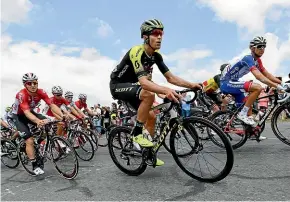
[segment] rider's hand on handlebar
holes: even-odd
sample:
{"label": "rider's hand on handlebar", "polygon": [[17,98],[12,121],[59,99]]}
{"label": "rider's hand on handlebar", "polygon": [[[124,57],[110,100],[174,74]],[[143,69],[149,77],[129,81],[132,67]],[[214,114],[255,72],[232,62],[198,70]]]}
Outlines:
{"label": "rider's hand on handlebar", "polygon": [[278,84],[277,86],[277,90],[278,90],[284,93],[287,88],[283,87],[282,85]]}
{"label": "rider's hand on handlebar", "polygon": [[38,120],[36,123],[38,128],[42,127],[43,126],[47,123],[48,123],[49,120],[47,119],[43,119],[45,120]]}
{"label": "rider's hand on handlebar", "polygon": [[191,87],[189,88],[194,89],[202,89],[202,84],[198,83],[191,83]]}
{"label": "rider's hand on handlebar", "polygon": [[173,102],[179,103],[179,100],[183,97],[176,92],[176,91],[166,87],[166,92],[165,90],[166,97],[170,100],[175,101]]}

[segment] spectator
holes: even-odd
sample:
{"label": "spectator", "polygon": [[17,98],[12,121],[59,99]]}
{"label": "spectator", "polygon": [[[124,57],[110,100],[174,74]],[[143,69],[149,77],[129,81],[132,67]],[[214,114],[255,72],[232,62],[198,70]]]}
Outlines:
{"label": "spectator", "polygon": [[290,83],[290,72],[288,75],[289,80],[284,83]]}
{"label": "spectator", "polygon": [[103,107],[104,112],[103,110],[104,122],[103,120],[104,124],[104,127],[107,129],[110,124],[110,108],[108,107]]}
{"label": "spectator", "polygon": [[102,111],[100,107],[100,104],[96,104],[98,105],[94,105],[94,107],[93,112],[96,113],[97,118],[95,120],[95,124],[97,127],[98,132],[101,132],[101,127],[100,129],[101,123],[101,119]]}
{"label": "spectator", "polygon": [[268,108],[269,98],[262,98],[263,97],[267,96],[268,95],[265,91],[267,90],[263,89],[259,96],[259,98],[261,98],[258,102],[259,102],[258,104],[259,110],[261,110],[264,114],[267,108]]}
{"label": "spectator", "polygon": [[183,98],[181,99],[182,107],[182,116],[185,117],[189,117],[190,115],[190,103],[188,104],[185,102],[188,101],[191,99],[190,96],[191,95],[188,95],[185,93],[182,94]]}

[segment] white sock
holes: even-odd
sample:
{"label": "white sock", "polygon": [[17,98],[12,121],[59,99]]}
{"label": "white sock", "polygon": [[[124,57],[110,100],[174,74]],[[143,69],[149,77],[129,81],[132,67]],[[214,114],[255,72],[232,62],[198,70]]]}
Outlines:
{"label": "white sock", "polygon": [[249,107],[246,106],[245,105],[239,114],[243,116],[246,116],[249,110]]}

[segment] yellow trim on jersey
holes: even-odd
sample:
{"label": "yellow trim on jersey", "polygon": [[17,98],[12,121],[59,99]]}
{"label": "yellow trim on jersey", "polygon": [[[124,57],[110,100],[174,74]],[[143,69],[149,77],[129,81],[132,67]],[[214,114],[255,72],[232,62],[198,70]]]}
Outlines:
{"label": "yellow trim on jersey", "polygon": [[136,46],[132,48],[131,49],[129,54],[131,62],[132,62],[134,69],[134,70],[136,74],[142,71],[144,71],[143,65],[142,65],[141,61],[141,57],[144,51],[145,50],[143,45],[139,45],[137,46]]}

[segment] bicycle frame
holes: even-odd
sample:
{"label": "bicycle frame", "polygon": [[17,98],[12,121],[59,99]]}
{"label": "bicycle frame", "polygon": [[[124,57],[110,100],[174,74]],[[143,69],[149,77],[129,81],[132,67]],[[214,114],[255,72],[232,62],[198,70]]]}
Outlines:
{"label": "bicycle frame", "polygon": [[[261,99],[273,97],[275,98],[274,101],[274,102],[266,111],[262,116],[259,121],[256,127],[253,128],[256,129],[260,129],[265,122],[266,120],[275,109],[278,105],[279,104],[278,100],[279,100],[277,91],[274,94],[261,97],[256,100],[258,101]],[[231,124],[238,113],[242,108],[245,104],[244,102],[235,112],[233,116],[231,118],[229,122],[228,122],[224,131],[228,133],[229,132],[233,132],[236,134],[241,135],[245,135],[246,131],[237,129],[231,129],[230,124]],[[256,112],[258,112],[257,110]]]}

